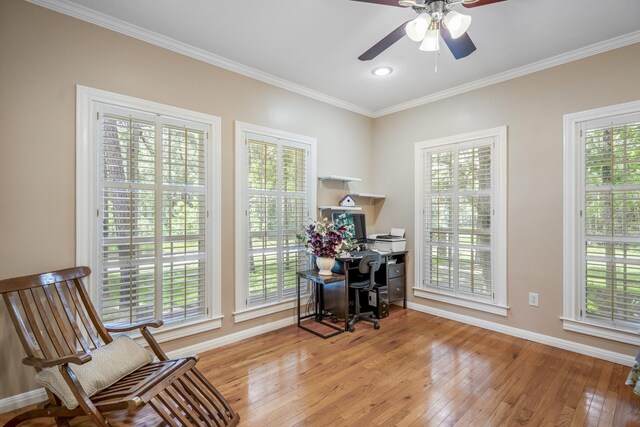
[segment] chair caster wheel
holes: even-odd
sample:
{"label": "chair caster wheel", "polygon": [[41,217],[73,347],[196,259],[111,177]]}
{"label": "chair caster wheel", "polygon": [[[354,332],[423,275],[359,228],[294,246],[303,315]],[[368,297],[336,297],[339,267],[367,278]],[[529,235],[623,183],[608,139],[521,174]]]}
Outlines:
{"label": "chair caster wheel", "polygon": [[374,324],[374,329],[378,330],[379,328],[380,330],[380,325],[377,323]]}
{"label": "chair caster wheel", "polygon": [[350,332],[354,332],[355,331],[355,327],[350,325],[348,328],[349,333]]}

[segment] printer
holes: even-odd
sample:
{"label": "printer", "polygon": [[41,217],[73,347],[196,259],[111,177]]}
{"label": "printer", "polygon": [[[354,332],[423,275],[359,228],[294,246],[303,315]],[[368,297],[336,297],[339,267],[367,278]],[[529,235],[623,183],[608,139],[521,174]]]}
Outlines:
{"label": "printer", "polygon": [[374,242],[370,249],[383,253],[397,252],[401,252],[405,251],[406,246],[405,229],[392,228],[389,234],[373,234],[368,236],[368,239]]}

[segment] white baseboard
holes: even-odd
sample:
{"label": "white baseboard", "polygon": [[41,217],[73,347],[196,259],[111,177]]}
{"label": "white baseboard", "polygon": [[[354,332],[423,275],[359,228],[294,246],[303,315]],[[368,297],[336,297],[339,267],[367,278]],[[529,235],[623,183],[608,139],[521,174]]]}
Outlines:
{"label": "white baseboard", "polygon": [[3,413],[11,411],[27,406],[34,404],[39,403],[47,399],[47,396],[44,388],[40,388],[35,390],[30,391],[20,394],[8,397],[0,400],[0,413]]}
{"label": "white baseboard", "polygon": [[407,307],[413,310],[441,317],[482,328],[551,346],[627,366],[633,366],[635,361],[633,356],[615,352],[571,341],[505,325],[443,310],[411,302],[407,302]]}
{"label": "white baseboard", "polygon": [[[173,351],[167,353],[168,357],[175,358],[200,353],[249,338],[292,325],[296,323],[296,317],[289,317],[284,319],[226,335],[207,341]],[[43,387],[17,395],[11,396],[0,400],[0,414],[41,402],[47,399],[46,393]]]}

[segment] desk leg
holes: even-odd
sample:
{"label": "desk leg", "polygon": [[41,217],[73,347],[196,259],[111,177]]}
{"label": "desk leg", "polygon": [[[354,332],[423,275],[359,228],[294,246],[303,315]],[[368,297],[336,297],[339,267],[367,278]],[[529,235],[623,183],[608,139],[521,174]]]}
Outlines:
{"label": "desk leg", "polygon": [[319,322],[323,321],[322,320],[322,308],[325,306],[322,302],[322,294],[324,294],[324,287],[321,283],[315,282],[317,283],[314,283],[316,294],[316,320]]}
{"label": "desk leg", "polygon": [[349,282],[349,278],[348,269],[349,265],[346,261],[344,266],[345,270],[344,291],[345,296],[344,299],[344,320],[345,318],[344,330],[348,332],[349,326],[349,288],[348,284]]}
{"label": "desk leg", "polygon": [[[403,305],[403,309],[407,309],[407,296],[408,298],[407,281],[406,273],[405,271],[404,282],[404,292]],[[405,265],[406,267],[406,262]]]}
{"label": "desk leg", "polygon": [[301,288],[300,283],[300,276],[298,276],[297,279],[297,325],[300,326],[301,322],[301,318],[300,299]]}
{"label": "desk leg", "polygon": [[324,292],[323,285],[318,282],[314,282],[315,307],[315,313],[316,321],[322,321],[323,317],[322,312],[324,305],[322,300]]}

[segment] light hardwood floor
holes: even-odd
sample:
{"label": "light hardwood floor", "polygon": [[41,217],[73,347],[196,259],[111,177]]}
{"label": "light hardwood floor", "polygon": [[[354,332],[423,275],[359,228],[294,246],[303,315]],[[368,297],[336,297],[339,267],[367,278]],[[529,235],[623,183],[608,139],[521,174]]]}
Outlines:
{"label": "light hardwood floor", "polygon": [[[444,425],[467,426],[540,425],[640,426],[640,399],[623,383],[630,368],[409,310],[393,309],[390,317],[382,320],[380,331],[373,330],[372,325],[359,323],[354,333],[345,333],[325,341],[293,326],[202,354],[198,367],[221,390],[241,416],[242,426],[402,426]],[[162,424],[148,410],[136,414],[114,413],[108,417],[117,425],[154,426]],[[55,424],[43,421],[23,425],[40,426]],[[0,414],[0,424],[9,418]],[[81,420],[72,424],[89,425]]]}

